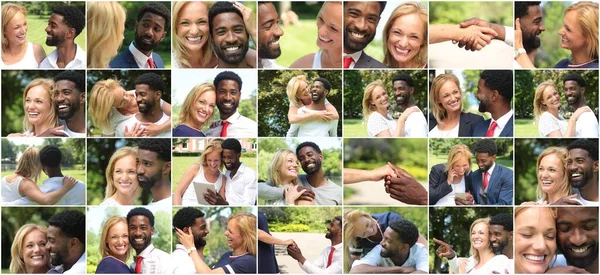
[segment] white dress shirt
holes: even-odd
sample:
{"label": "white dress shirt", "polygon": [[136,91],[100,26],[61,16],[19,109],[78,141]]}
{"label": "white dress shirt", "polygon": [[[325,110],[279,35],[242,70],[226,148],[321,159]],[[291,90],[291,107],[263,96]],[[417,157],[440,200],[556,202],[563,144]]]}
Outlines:
{"label": "white dress shirt", "polygon": [[85,132],[83,133],[75,132],[68,128],[67,122],[66,121],[61,119],[60,121],[59,119],[59,125],[63,125],[64,126],[64,130],[69,137],[85,138],[86,137],[86,133]]}
{"label": "white dress shirt", "polygon": [[137,49],[132,41],[129,46],[128,48],[129,50],[132,54],[137,64],[140,69],[150,69],[148,62],[149,56],[147,56],[143,53]]}
{"label": "white dress shirt", "polygon": [[171,266],[172,259],[171,255],[157,248],[152,244],[145,248],[138,256],[143,256],[141,272],[145,274],[171,274],[172,270]]}
{"label": "white dress shirt", "polygon": [[233,178],[229,177],[232,171],[228,170],[224,173],[227,178],[226,189],[226,199],[229,205],[235,205],[254,206],[256,201],[257,193],[257,177],[256,172],[248,167],[242,162]]}
{"label": "white dress shirt", "polygon": [[[225,120],[231,124],[227,128],[227,137],[257,137],[257,131],[258,127],[256,122],[240,114],[238,110],[235,113]],[[222,125],[222,121],[217,123],[214,127],[212,127],[206,131],[205,135],[209,137],[219,137],[221,133]]]}
{"label": "white dress shirt", "polygon": [[343,54],[343,57],[347,57],[348,56],[352,58],[353,60],[350,65],[349,68],[354,68],[354,67],[356,63],[360,58],[363,52],[362,50],[351,54]]}
{"label": "white dress shirt", "polygon": [[[173,267],[172,274],[195,274],[196,272],[195,266],[193,261],[187,252],[186,248],[181,244],[176,244],[176,249],[172,252],[171,256],[173,261]],[[192,252],[195,253],[197,252]]]}
{"label": "white dress shirt", "polygon": [[[497,126],[494,130],[493,137],[499,137],[501,133],[504,129],[507,126],[508,122],[513,115],[513,111],[511,108],[511,110],[502,116],[497,120],[492,119],[491,117],[490,125],[488,127],[488,131],[494,120],[497,124]],[[508,125],[509,127],[513,125]]]}
{"label": "white dress shirt", "polygon": [[[76,44],[76,54],[73,60],[66,65],[64,69],[86,69],[86,52],[80,47]],[[56,63],[58,59],[58,54],[57,50],[53,50],[40,64],[40,68],[47,68],[60,69]]]}
{"label": "white dress shirt", "polygon": [[331,266],[327,267],[331,246],[325,247],[313,262],[305,260],[304,264],[298,264],[307,274],[342,274],[342,267],[343,257],[342,252],[343,248],[342,243],[338,244],[334,246],[334,250],[333,255]]}
{"label": "white dress shirt", "polygon": [[86,274],[86,253],[84,252],[83,254],[78,260],[70,269],[63,272],[63,274]]}

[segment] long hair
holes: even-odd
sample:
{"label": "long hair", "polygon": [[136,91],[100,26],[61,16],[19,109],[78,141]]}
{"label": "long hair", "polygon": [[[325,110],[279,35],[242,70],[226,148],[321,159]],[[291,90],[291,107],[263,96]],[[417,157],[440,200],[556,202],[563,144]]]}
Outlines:
{"label": "long hair", "polygon": [[[205,149],[202,153],[199,160],[199,164],[204,167],[208,165],[208,163],[207,159],[208,155],[214,152],[218,152],[220,156],[222,152],[221,142],[213,141],[208,144],[205,148]],[[219,167],[219,170],[223,170],[224,164],[222,160]]]}
{"label": "long hair", "polygon": [[241,237],[243,238],[242,245],[247,252],[252,256],[256,256],[257,233],[256,228],[257,225],[256,220],[256,216],[249,213],[237,213],[228,219],[231,220],[235,219],[237,221],[237,225],[240,232]]}
{"label": "long hair", "polygon": [[599,4],[597,3],[586,1],[582,1],[571,5],[565,10],[564,14],[570,11],[575,11],[577,14],[577,21],[581,27],[583,35],[586,39],[587,43],[586,52],[588,57],[593,60],[598,59],[599,55],[598,50],[599,44],[598,46],[599,16]]}
{"label": "long hair", "polygon": [[[54,103],[54,97],[52,93],[55,87],[55,83],[53,80],[44,78],[35,79],[27,85],[23,93],[23,107],[24,113],[27,114],[26,106],[26,99],[29,91],[33,88],[39,86],[43,87],[47,92],[45,95],[47,95],[48,104],[50,104],[50,111],[47,116],[47,120],[52,127],[58,125],[58,119],[56,107]],[[25,115],[22,124],[24,131],[30,131],[35,134],[35,126],[29,122],[27,115]]]}
{"label": "long hair", "polygon": [[[108,246],[108,233],[113,226],[119,223],[123,223],[126,225],[128,225],[127,219],[124,217],[113,216],[108,219],[105,223],[103,228],[102,229],[99,247],[99,250],[102,258],[109,256],[112,252],[110,250]],[[126,259],[129,258],[130,252],[131,252],[131,248],[130,246],[126,254]]]}
{"label": "long hair", "polygon": [[[460,84],[458,79],[455,75],[451,74],[439,74],[433,81],[430,90],[430,96],[432,113],[435,119],[439,122],[447,118],[448,114],[447,110],[442,107],[440,101],[440,92],[442,87],[447,81],[451,81],[455,83],[459,91],[462,95],[462,91],[460,89]],[[461,99],[461,112],[463,107]]]}
{"label": "long hair", "polygon": [[[11,246],[11,259],[9,267],[10,273],[17,274],[22,274],[27,273],[23,257],[23,243],[27,235],[35,230],[40,230],[45,236],[47,232],[46,227],[33,224],[26,224],[21,226],[16,233]],[[48,257],[50,256],[46,255]]]}
{"label": "long hair", "polygon": [[362,102],[362,109],[363,119],[365,123],[367,122],[369,117],[374,111],[375,110],[371,110],[371,105],[373,104],[372,99],[372,95],[375,89],[375,88],[380,87],[384,89],[385,91],[385,88],[382,81],[381,80],[377,80],[368,84],[364,91]]}
{"label": "long hair", "polygon": [[449,171],[455,163],[457,163],[461,158],[465,158],[468,162],[468,167],[467,171],[471,171],[472,159],[472,154],[467,146],[463,144],[459,144],[452,147],[448,155],[448,157],[446,165],[444,170]]}
{"label": "long hair", "polygon": [[[474,226],[479,223],[485,223],[488,229],[488,241],[487,246],[491,251],[492,249],[490,239],[489,229],[490,223],[489,225],[490,219],[491,218],[487,217],[485,218],[480,218],[476,220],[472,223],[470,227],[469,236],[473,230]],[[470,255],[474,258],[476,263],[479,263],[480,258],[479,251],[475,249],[472,242],[469,237],[470,249]]]}
{"label": "long hair", "polygon": [[[173,10],[172,23],[174,35],[172,41],[175,58],[182,68],[190,68],[191,66],[189,61],[190,55],[189,50],[185,46],[178,34],[177,28],[180,14],[181,10],[190,2],[186,1],[175,1],[173,4]],[[211,43],[209,38],[201,49],[202,55],[201,65],[203,67],[207,66],[210,61],[213,54]],[[207,13],[215,2],[201,2],[207,6]],[[204,35],[206,36],[210,36],[210,28],[209,32]],[[206,15],[206,20],[208,21],[208,12]],[[206,23],[208,26],[208,22]]]}
{"label": "long hair", "polygon": [[357,239],[355,235],[355,223],[362,217],[372,220],[374,220],[370,214],[359,209],[345,212],[343,222],[343,233],[344,241],[343,239],[344,247],[344,270],[350,270],[351,266],[350,261],[350,246],[356,247],[358,246]]}
{"label": "long hair", "polygon": [[428,45],[428,14],[426,9],[416,2],[407,2],[397,7],[392,13],[390,17],[384,26],[383,35],[384,64],[389,67],[398,66],[397,61],[394,60],[387,46],[387,42],[390,35],[390,30],[397,18],[414,13],[418,14],[425,27],[422,39],[423,43],[420,48],[418,53],[414,58],[417,64],[418,68],[422,68],[427,63]]}
{"label": "long hair", "polygon": [[[275,186],[280,186],[282,183],[282,177],[280,169],[283,164],[285,163],[287,155],[290,154],[295,155],[295,153],[288,149],[279,149],[274,155],[268,167],[268,173],[267,171],[268,181],[270,182]],[[294,185],[297,185],[297,178],[295,178],[290,182]]]}
{"label": "long hair", "polygon": [[23,152],[17,164],[16,168],[15,173],[27,179],[37,182],[40,175],[42,171],[42,165],[40,160],[39,149],[35,147],[27,147]]}
{"label": "long hair", "polygon": [[[113,174],[115,167],[115,163],[119,160],[127,156],[132,156],[137,159],[137,154],[138,148],[134,147],[125,146],[125,147],[120,148],[116,151],[112,155],[106,168],[105,174],[107,185],[105,195],[105,199],[109,198],[117,192],[116,184],[113,178]],[[136,198],[142,190],[138,187],[135,193]]]}
{"label": "long hair", "polygon": [[299,93],[304,92],[299,90],[300,84],[302,82],[306,82],[307,80],[306,76],[304,75],[300,75],[298,76],[292,77],[288,82],[286,89],[286,93],[291,104],[299,108],[303,106],[303,104],[300,100],[298,96]]}
{"label": "long hair", "polygon": [[88,3],[87,16],[87,43],[88,47],[87,54],[87,62],[88,68],[107,68],[110,61],[113,57],[117,55],[119,48],[123,41],[122,39],[125,28],[126,14],[125,9],[117,2],[106,2],[94,1]]}
{"label": "long hair", "polygon": [[95,83],[90,92],[89,107],[89,111],[94,125],[104,131],[114,131],[114,129],[110,129],[110,118],[109,116],[114,104],[114,91],[121,87],[118,81],[113,79],[107,79],[105,80],[101,80]]}
{"label": "long hair", "polygon": [[[203,94],[207,92],[212,92],[216,94],[214,85],[208,82],[194,86],[191,90],[187,95],[185,100],[181,108],[179,116],[180,123],[188,123],[193,117],[191,107],[197,102],[199,97]],[[204,125],[210,124],[212,117],[212,113],[211,116],[206,119],[200,127],[200,128]],[[213,114],[214,112],[214,105],[213,108]]]}
{"label": "long hair", "polygon": [[[2,6],[2,13],[1,11],[2,19],[2,33],[6,33],[6,28],[8,24],[13,18],[16,14],[20,12],[23,13],[24,17],[26,17],[27,13],[26,9],[22,6],[18,4],[11,3],[7,3],[3,5]],[[2,48],[1,48],[3,53],[7,51],[9,45],[8,44],[8,40],[3,34],[2,37]]]}
{"label": "long hair", "polygon": [[[568,152],[567,148],[559,147],[548,147],[539,155],[537,160],[536,167],[536,171],[540,170],[539,169],[541,160],[545,157],[549,155],[554,154],[558,157],[561,162],[561,166],[563,173],[560,184],[559,188],[559,192],[561,195],[561,197],[567,196],[572,194],[572,189],[568,182],[567,162]],[[536,173],[536,178],[538,178],[538,182],[536,190],[536,195],[538,200],[542,199],[547,202],[548,198],[548,194],[544,192],[541,188],[541,183],[537,174]]]}
{"label": "long hair", "polygon": [[544,98],[543,97],[544,91],[549,87],[555,87],[555,85],[553,81],[552,80],[548,80],[543,82],[537,86],[535,92],[533,105],[535,121],[537,122],[539,119],[542,113],[547,110],[547,107],[543,105]]}

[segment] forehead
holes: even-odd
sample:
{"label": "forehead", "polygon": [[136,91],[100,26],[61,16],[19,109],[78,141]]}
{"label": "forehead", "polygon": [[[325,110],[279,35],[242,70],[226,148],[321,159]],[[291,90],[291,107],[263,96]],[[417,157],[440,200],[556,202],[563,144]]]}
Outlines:
{"label": "forehead", "polygon": [[56,86],[59,91],[62,90],[66,89],[79,91],[76,87],[75,83],[69,80],[60,80],[56,82]]}
{"label": "forehead", "polygon": [[220,152],[215,150],[216,151],[213,151],[207,154],[207,158],[220,158],[221,156],[220,157]]}
{"label": "forehead", "polygon": [[204,217],[198,217],[200,218],[196,218],[195,221],[194,225],[198,227],[202,227],[202,226],[206,225],[206,221]]}
{"label": "forehead", "polygon": [[408,83],[404,80],[397,80],[393,82],[393,86],[395,87],[408,86]]}
{"label": "forehead", "polygon": [[490,227],[490,231],[496,232],[500,231],[504,231],[504,226],[502,225],[495,224],[493,225],[488,226]]}
{"label": "forehead", "polygon": [[180,11],[180,16],[206,17],[207,15],[207,7],[205,3],[203,2],[194,1],[192,2],[186,2]]}
{"label": "forehead", "polygon": [[485,153],[481,152],[476,152],[475,154],[476,158],[488,158],[489,156],[489,155],[486,151]]}
{"label": "forehead", "polygon": [[426,23],[421,20],[419,13],[415,12],[407,14],[398,17],[393,23],[392,28],[404,30],[408,32],[425,32],[427,28]]}
{"label": "forehead", "polygon": [[555,164],[555,165],[560,164],[561,161],[555,153],[554,153],[544,156],[540,161],[540,166],[543,163],[548,165]]}
{"label": "forehead", "polygon": [[384,236],[393,240],[395,240],[399,239],[398,233],[393,230],[392,228],[388,227],[384,232]]}
{"label": "forehead", "polygon": [[457,84],[453,81],[448,80],[442,85],[440,89],[440,93],[442,93],[447,92],[445,93],[456,91],[454,90],[458,90],[458,88]]}
{"label": "forehead", "polygon": [[272,3],[268,2],[269,3],[263,3],[258,5],[258,11],[259,21],[267,21],[278,17],[278,14],[276,10],[274,5]]}
{"label": "forehead", "polygon": [[158,153],[156,152],[144,149],[138,149],[138,157],[139,159],[150,160],[156,160],[158,157]]}
{"label": "forehead", "polygon": [[473,230],[484,230],[488,229],[488,225],[486,223],[480,222],[478,223],[473,226]]}
{"label": "forehead", "polygon": [[598,221],[598,207],[575,207],[569,208],[563,207],[559,207],[557,211],[557,223],[579,223],[585,221]]}
{"label": "forehead", "polygon": [[48,236],[56,238],[57,237],[61,234],[61,229],[58,227],[50,225],[48,228],[47,234]]}
{"label": "forehead", "polygon": [[165,23],[165,19],[161,16],[160,15],[149,12],[145,12],[141,19],[140,18],[140,22],[152,23],[160,25],[162,27],[164,27]]}
{"label": "forehead", "polygon": [[36,239],[42,237],[40,238],[46,239],[46,234],[38,229],[33,229],[33,230],[26,234],[24,238],[24,240]]}
{"label": "forehead", "polygon": [[223,155],[234,155],[236,154],[235,150],[229,149],[223,149],[222,151]]}
{"label": "forehead", "polygon": [[545,88],[543,93],[544,97],[550,96],[556,93],[556,91],[555,87],[551,86],[549,86]]}
{"label": "forehead", "polygon": [[213,18],[213,22],[211,22],[212,29],[215,29],[221,27],[233,27],[241,25],[244,26],[243,20],[237,13],[231,12],[224,12],[226,13],[221,13],[217,15]]}
{"label": "forehead", "polygon": [[313,86],[321,87],[325,85],[320,81],[314,81],[313,84]]}
{"label": "forehead", "polygon": [[38,85],[29,89],[27,93],[27,97],[35,97],[33,98],[41,97],[48,98],[49,96],[48,92],[45,87],[42,86],[42,85]]}
{"label": "forehead", "polygon": [[585,150],[580,148],[576,148],[569,150],[569,157],[576,158],[582,157],[583,158],[587,158],[591,159],[589,155],[588,151]]}
{"label": "forehead", "polygon": [[312,152],[313,153],[317,153],[315,149],[313,147],[309,146],[305,146],[303,147],[298,151],[299,155],[307,154]]}
{"label": "forehead", "polygon": [[123,232],[127,231],[127,224],[121,221],[118,222],[112,226],[111,227],[108,231],[109,235],[111,233]]}
{"label": "forehead", "polygon": [[564,86],[579,86],[578,82],[574,80],[568,80],[564,82]]}
{"label": "forehead", "polygon": [[63,19],[65,18],[61,15],[56,13],[52,13],[49,19],[50,22],[58,24],[62,24],[64,23]]}
{"label": "forehead", "polygon": [[150,222],[149,218],[143,215],[137,215],[131,217],[128,222],[129,225],[149,225],[150,223]]}
{"label": "forehead", "polygon": [[237,82],[233,80],[229,79],[223,79],[225,80],[221,80],[217,85],[217,89],[219,90],[224,89],[233,89],[239,91],[239,86]]}
{"label": "forehead", "polygon": [[352,9],[360,12],[365,14],[366,15],[371,15],[373,14],[379,16],[380,10],[380,4],[377,2],[370,1],[372,2],[361,1],[363,2],[345,2],[345,9],[348,10]]}
{"label": "forehead", "polygon": [[128,165],[136,162],[135,157],[132,155],[128,155],[124,156],[115,161],[115,167]]}
{"label": "forehead", "polygon": [[523,18],[527,18],[531,20],[535,20],[534,19],[539,17],[543,17],[543,13],[541,7],[538,5],[530,5],[532,6],[528,6],[527,13]]}

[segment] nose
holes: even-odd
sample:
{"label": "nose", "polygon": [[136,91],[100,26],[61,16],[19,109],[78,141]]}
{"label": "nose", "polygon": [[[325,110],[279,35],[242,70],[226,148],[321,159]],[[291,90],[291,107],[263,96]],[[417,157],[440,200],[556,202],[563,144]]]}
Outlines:
{"label": "nose", "polygon": [[363,17],[358,17],[354,22],[354,26],[358,29],[362,31],[366,29],[366,19]]}
{"label": "nose", "polygon": [[237,40],[236,36],[233,31],[229,31],[229,33],[228,31],[225,37],[225,41],[231,43],[235,43]]}
{"label": "nose", "polygon": [[564,27],[561,27],[558,32],[559,35],[564,36],[565,34],[565,32]]}
{"label": "nose", "polygon": [[153,33],[153,29],[151,28],[146,28],[144,31],[144,35],[149,37],[153,37],[154,36]]}
{"label": "nose", "polygon": [[569,237],[569,242],[576,246],[580,246],[584,244],[587,240],[587,237],[583,231],[582,233],[582,230],[578,228],[577,227]]}
{"label": "nose", "polygon": [[541,32],[545,31],[545,25],[542,23],[540,23],[539,30]]}
{"label": "nose", "polygon": [[138,175],[142,175],[146,173],[145,172],[143,165],[140,163],[137,164],[137,168],[136,170],[138,171],[136,171]]}
{"label": "nose", "polygon": [[281,28],[277,23],[274,31],[274,35],[278,37],[283,36],[284,34],[284,32],[282,28]]}
{"label": "nose", "polygon": [[51,30],[49,25],[45,28],[45,31],[48,35]]}
{"label": "nose", "polygon": [[399,39],[398,44],[398,45],[402,47],[406,47],[408,45],[408,41],[407,37],[403,36]]}
{"label": "nose", "polygon": [[193,28],[190,28],[189,32],[191,35],[195,35],[199,33],[200,31],[200,26],[197,24],[195,24],[191,27]]}
{"label": "nose", "polygon": [[544,238],[545,237],[541,234],[536,234],[532,239],[532,247],[535,251],[539,252],[543,251],[547,248]]}
{"label": "nose", "polygon": [[63,94],[59,92],[57,92],[56,95],[56,101],[60,102],[64,100],[65,98]]}

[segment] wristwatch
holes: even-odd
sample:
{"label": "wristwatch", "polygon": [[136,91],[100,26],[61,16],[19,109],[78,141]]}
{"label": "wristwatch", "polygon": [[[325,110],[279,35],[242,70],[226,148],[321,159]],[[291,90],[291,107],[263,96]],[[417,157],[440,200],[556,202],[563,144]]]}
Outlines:
{"label": "wristwatch", "polygon": [[514,50],[514,59],[516,59],[522,54],[526,54],[526,50],[523,48],[519,48]]}
{"label": "wristwatch", "polygon": [[186,251],[189,256],[192,252],[196,251],[198,250],[194,247],[190,247],[192,248],[187,248]]}

